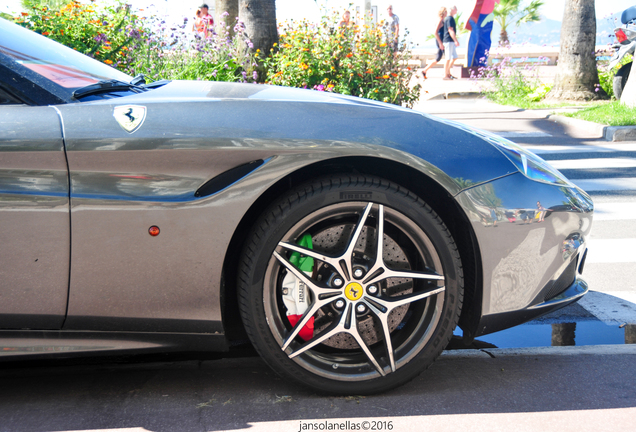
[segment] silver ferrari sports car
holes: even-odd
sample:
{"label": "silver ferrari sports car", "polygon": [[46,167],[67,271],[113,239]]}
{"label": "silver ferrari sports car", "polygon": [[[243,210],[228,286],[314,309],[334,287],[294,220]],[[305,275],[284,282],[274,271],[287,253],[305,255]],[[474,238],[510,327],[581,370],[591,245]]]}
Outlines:
{"label": "silver ferrari sports car", "polygon": [[337,94],[264,85],[211,82],[161,81],[148,84],[5,20],[0,20],[0,359],[14,359],[138,353],[227,351],[248,339],[265,361],[283,377],[330,394],[365,394],[383,391],[407,382],[433,363],[459,325],[466,340],[513,326],[578,300],[589,289],[581,277],[594,206],[589,196],[542,159],[501,137],[400,107]]}

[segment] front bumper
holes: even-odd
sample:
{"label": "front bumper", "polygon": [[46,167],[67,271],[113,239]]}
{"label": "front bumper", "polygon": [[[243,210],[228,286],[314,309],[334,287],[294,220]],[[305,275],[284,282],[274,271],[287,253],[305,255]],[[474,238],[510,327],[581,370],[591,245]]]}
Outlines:
{"label": "front bumper", "polygon": [[586,240],[590,232],[593,212],[593,204],[590,197],[578,188],[558,186],[533,181],[520,174],[513,174],[488,183],[466,190],[457,196],[458,201],[468,216],[478,242],[481,259],[483,290],[474,297],[481,308],[474,316],[467,328],[466,324],[462,326],[465,334],[475,337],[512,327],[576,301],[587,292],[587,284],[580,278],[587,246]]}

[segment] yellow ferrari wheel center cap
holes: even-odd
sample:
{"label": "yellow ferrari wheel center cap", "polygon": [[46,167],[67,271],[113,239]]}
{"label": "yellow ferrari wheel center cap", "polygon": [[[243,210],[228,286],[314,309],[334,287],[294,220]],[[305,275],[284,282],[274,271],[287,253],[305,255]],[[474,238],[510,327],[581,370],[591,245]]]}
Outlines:
{"label": "yellow ferrari wheel center cap", "polygon": [[363,288],[359,283],[355,282],[351,282],[346,286],[345,291],[345,295],[348,299],[352,301],[356,301],[360,299],[362,297],[363,293]]}

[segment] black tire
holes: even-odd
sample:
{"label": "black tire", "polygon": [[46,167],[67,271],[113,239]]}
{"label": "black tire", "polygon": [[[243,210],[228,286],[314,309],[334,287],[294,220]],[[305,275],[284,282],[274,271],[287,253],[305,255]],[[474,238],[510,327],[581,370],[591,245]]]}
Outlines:
{"label": "black tire", "polygon": [[[329,394],[370,394],[385,391],[408,382],[432,364],[450,340],[460,314],[463,298],[463,274],[459,255],[453,239],[442,221],[420,198],[402,187],[376,177],[341,175],[315,180],[293,190],[267,209],[256,223],[248,237],[240,262],[238,282],[238,294],[241,316],[252,343],[268,365],[285,378]],[[288,272],[304,282],[311,305],[304,315],[316,317],[316,327],[313,338],[306,342],[298,336],[299,325],[292,327],[286,317],[282,294],[282,280]],[[288,257],[293,248],[307,256],[313,253],[315,265],[310,278],[290,263]],[[313,250],[302,249],[295,244],[303,234],[312,234]],[[383,233],[382,245],[377,244],[378,232]],[[352,268],[367,274],[356,277]],[[340,299],[345,307],[336,308]],[[383,254],[381,260],[374,259],[379,253]],[[366,311],[357,311],[362,303]]]}
{"label": "black tire", "polygon": [[620,100],[623,91],[625,87],[630,74],[631,68],[633,63],[631,62],[624,65],[620,68],[616,74],[613,79],[613,87],[614,95],[618,101]]}

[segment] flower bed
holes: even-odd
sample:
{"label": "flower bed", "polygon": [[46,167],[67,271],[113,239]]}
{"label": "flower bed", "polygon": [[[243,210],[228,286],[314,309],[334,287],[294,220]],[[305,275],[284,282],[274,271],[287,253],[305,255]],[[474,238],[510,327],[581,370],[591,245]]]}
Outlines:
{"label": "flower bed", "polygon": [[395,104],[411,106],[419,98],[420,86],[409,87],[409,82],[414,72],[407,64],[410,54],[403,40],[399,50],[394,54],[388,42],[387,25],[357,24],[342,27],[338,25],[338,15],[334,13],[316,24],[307,21],[293,22],[281,26],[280,43],[274,48],[265,62],[267,73],[266,82],[272,84],[313,89],[363,97]]}

